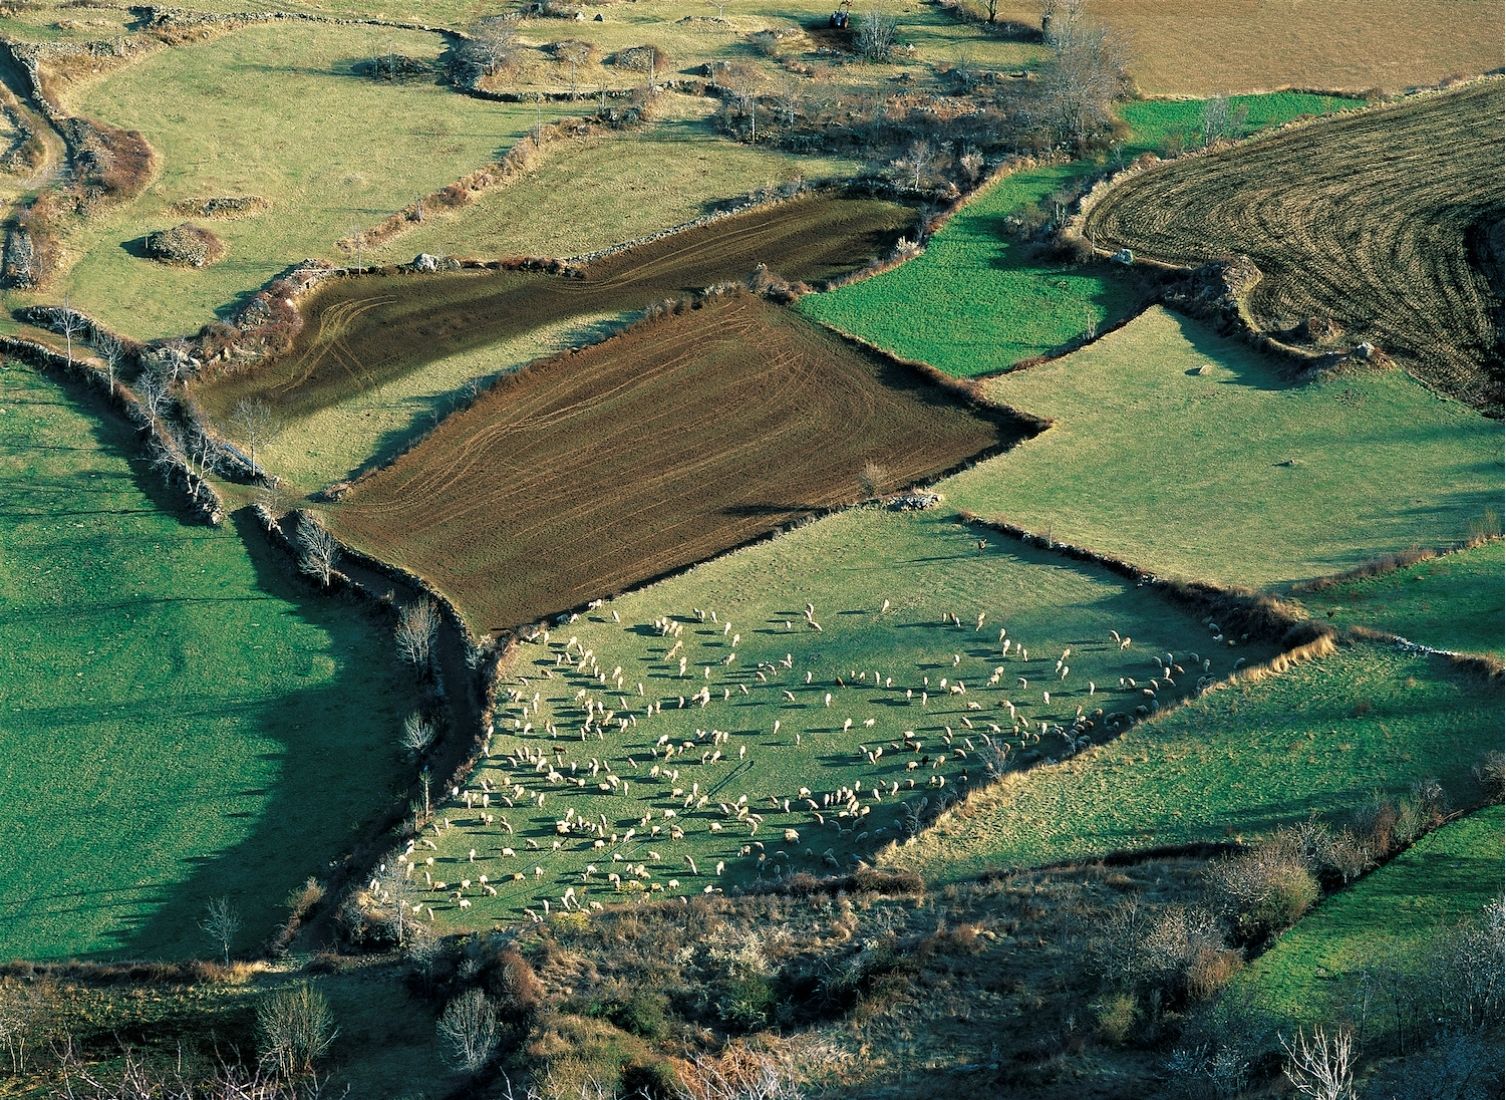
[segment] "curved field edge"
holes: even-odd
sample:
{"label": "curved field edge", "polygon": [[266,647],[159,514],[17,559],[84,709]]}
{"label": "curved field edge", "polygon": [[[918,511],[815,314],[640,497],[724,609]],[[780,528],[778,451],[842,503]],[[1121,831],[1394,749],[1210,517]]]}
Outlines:
{"label": "curved field edge", "polygon": [[0,535],[5,551],[0,580],[8,611],[0,625],[12,663],[0,691],[9,736],[0,779],[8,830],[28,837],[25,858],[8,861],[0,883],[5,955],[24,957],[203,957],[211,946],[197,925],[208,900],[229,895],[243,920],[236,951],[262,944],[286,915],[285,897],[345,850],[363,820],[387,808],[400,770],[392,736],[414,696],[375,620],[349,606],[313,600],[254,534],[181,523],[137,455],[134,437],[104,409],[26,368],[12,364],[0,371],[4,432],[0,464],[9,514]]}
{"label": "curved field edge", "polygon": [[1443,658],[1407,654],[1389,646],[1361,642],[1262,680],[1219,689],[1061,765],[1010,776],[962,805],[916,840],[886,853],[883,865],[913,869],[936,881],[950,881],[994,868],[1025,867],[1174,845],[1238,839],[1313,816],[1342,824],[1378,794],[1404,794],[1416,780],[1436,777],[1459,804],[1469,804],[1478,791],[1470,770],[1482,754],[1498,747],[1503,714],[1499,683],[1460,669]]}
{"label": "curved field edge", "polygon": [[[1500,410],[1500,283],[1487,272],[1495,261],[1476,259],[1476,240],[1499,223],[1502,193],[1495,162],[1501,131],[1500,80],[1490,79],[1308,124],[1125,174],[1085,202],[1078,229],[1101,255],[1126,247],[1142,262],[1187,266],[1235,255],[1249,255],[1264,276],[1240,288],[1238,302],[1244,320],[1263,335],[1315,355],[1372,340],[1439,390],[1486,410]],[[1295,180],[1295,185],[1274,187],[1271,182]]]}
{"label": "curved field edge", "polygon": [[1427,947],[1468,919],[1480,919],[1488,906],[1502,895],[1503,811],[1497,804],[1439,828],[1382,867],[1322,902],[1236,979],[1226,995],[1246,998],[1278,1018],[1284,1026],[1332,1023],[1350,1015],[1363,971],[1421,964]]}
{"label": "curved field edge", "polygon": [[1294,383],[1278,361],[1193,319],[1156,307],[1073,355],[982,383],[987,397],[1052,422],[1052,428],[1009,453],[952,479],[946,489],[955,506],[1124,559],[1153,573],[1236,585],[1279,586],[1335,572],[1411,546],[1464,541],[1499,502],[1502,486],[1499,425],[1431,392],[1399,370],[1354,370]]}

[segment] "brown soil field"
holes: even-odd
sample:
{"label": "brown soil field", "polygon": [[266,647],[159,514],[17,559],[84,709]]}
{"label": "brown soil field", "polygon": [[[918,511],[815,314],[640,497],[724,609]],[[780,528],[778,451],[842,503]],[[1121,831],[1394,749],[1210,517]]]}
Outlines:
{"label": "brown soil field", "polygon": [[338,279],[315,292],[303,305],[305,325],[289,355],[244,371],[210,378],[194,386],[195,399],[211,417],[222,421],[243,398],[263,399],[288,419],[309,415],[443,358],[576,317],[637,310],[657,301],[748,276],[760,262],[790,280],[817,281],[852,271],[885,252],[915,224],[913,209],[881,200],[815,196],[764,208],[651,241],[590,263],[583,279],[510,271],[468,271],[429,275],[404,274]]}
{"label": "brown soil field", "polygon": [[[1446,77],[1480,75],[1502,65],[1503,7],[1495,0],[1175,0],[1087,0],[1089,13],[1117,32],[1127,42],[1132,74],[1144,94],[1205,95],[1290,88],[1357,91],[1379,89],[1394,92],[1433,84]],[[999,16],[1038,26],[1042,6],[1032,0],[1005,0]]]}
{"label": "brown soil field", "polygon": [[1313,317],[1330,318],[1343,328],[1340,345],[1371,340],[1433,386],[1487,411],[1500,411],[1502,399],[1499,277],[1488,262],[1501,217],[1502,85],[1491,80],[1277,133],[1202,156],[1188,156],[1129,178],[1107,192],[1086,217],[1084,232],[1101,249],[1131,248],[1138,257],[1188,265],[1244,253],[1265,273],[1247,297],[1254,323],[1277,335]]}
{"label": "brown soil field", "polygon": [[491,632],[516,627],[640,584],[757,538],[798,517],[857,499],[859,471],[871,460],[885,468],[884,490],[915,484],[1015,441],[1030,430],[1008,414],[972,404],[918,370],[859,347],[788,310],[747,294],[712,299],[696,310],[638,326],[602,344],[547,360],[509,376],[396,463],[361,480],[347,499],[329,512],[330,525],[344,540],[427,577],[455,601],[475,629]]}

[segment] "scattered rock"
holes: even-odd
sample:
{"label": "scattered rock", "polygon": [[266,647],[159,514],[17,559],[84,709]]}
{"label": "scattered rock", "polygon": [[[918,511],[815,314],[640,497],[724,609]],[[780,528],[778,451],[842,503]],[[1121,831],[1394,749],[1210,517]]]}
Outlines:
{"label": "scattered rock", "polygon": [[1111,261],[1117,263],[1124,265],[1131,265],[1134,261],[1134,254],[1132,250],[1128,248],[1122,248],[1111,256]]}
{"label": "scattered rock", "polygon": [[888,510],[897,511],[909,511],[924,510],[936,507],[941,503],[942,498],[940,494],[928,492],[897,495],[886,499],[885,506]]}
{"label": "scattered rock", "polygon": [[143,253],[149,258],[166,264],[199,268],[213,263],[224,254],[224,246],[217,236],[207,229],[190,223],[184,223],[170,229],[160,230],[147,235],[142,242]]}

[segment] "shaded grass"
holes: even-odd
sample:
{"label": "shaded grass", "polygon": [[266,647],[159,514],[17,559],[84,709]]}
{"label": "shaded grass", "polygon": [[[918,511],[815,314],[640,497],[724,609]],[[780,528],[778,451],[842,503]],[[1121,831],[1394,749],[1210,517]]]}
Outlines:
{"label": "shaded grass", "polygon": [[[523,644],[506,670],[491,757],[469,781],[476,808],[450,801],[439,812],[456,826],[437,835],[433,878],[450,884],[485,873],[501,889],[494,899],[473,883],[464,912],[438,892],[427,894],[442,927],[487,926],[571,888],[601,902],[627,900],[604,880],[642,862],[649,876],[638,885],[694,893],[770,876],[774,867],[821,872],[858,854],[870,854],[898,827],[901,802],[920,806],[985,779],[982,735],[998,722],[1016,754],[1061,752],[1059,733],[1034,744],[1014,734],[1001,698],[1013,700],[1034,735],[1039,723],[1070,723],[1078,706],[1128,713],[1144,698],[1115,686],[1121,674],[1147,675],[1149,652],[1207,647],[1208,631],[1195,617],[1104,571],[1011,541],[977,548],[978,533],[941,512],[898,513],[868,508],[845,512],[615,600],[551,631],[547,644]],[[797,792],[807,786],[816,800],[859,782],[864,817],[838,817],[841,804],[827,807],[820,825]],[[582,692],[635,723],[623,731],[613,717],[582,740]],[[595,832],[571,834],[555,852],[556,822],[571,814],[594,823],[605,814],[602,849]],[[1254,645],[1210,651],[1214,675],[1226,675],[1240,655],[1258,661],[1271,651]],[[572,660],[590,648],[607,682],[555,663],[570,637]],[[764,821],[755,834],[717,809],[743,796]],[[567,781],[551,783],[544,768],[508,759],[523,750],[544,755]],[[663,615],[684,624],[679,652],[651,624]],[[481,779],[517,803],[512,809],[493,793],[490,826],[482,820]],[[607,762],[626,785],[603,791],[604,773],[591,774],[591,761]],[[692,746],[666,762],[653,746],[660,737]],[[1000,658],[999,628],[1030,652]],[[1060,681],[1053,662],[1070,646],[1070,678]],[[805,601],[814,602],[821,633],[804,626]],[[711,692],[707,706],[676,703],[704,687]],[[1110,640],[1111,628],[1138,639],[1127,652]],[[941,679],[964,679],[967,695],[949,695]],[[711,729],[729,732],[713,763]],[[697,790],[711,797],[701,810],[683,805]],[[901,745],[905,729],[922,741],[914,752]],[[997,687],[985,686],[999,664],[1007,672]],[[942,623],[946,611],[961,616],[962,627]],[[786,827],[799,830],[799,842],[783,842]],[[682,841],[667,835],[676,824],[687,830]],[[647,704],[660,699],[664,709],[648,717]],[[872,764],[861,748],[885,750]],[[973,628],[980,609],[988,616],[981,631]],[[876,686],[875,671],[893,684]]]}
{"label": "shaded grass", "polygon": [[1257,1004],[1278,1016],[1283,1027],[1330,1022],[1347,1011],[1359,972],[1368,968],[1405,964],[1417,959],[1433,940],[1467,918],[1475,918],[1502,893],[1502,808],[1496,805],[1444,826],[1354,885],[1324,901],[1236,979],[1230,993],[1247,995]]}
{"label": "shaded grass", "polygon": [[1337,625],[1361,626],[1396,634],[1424,645],[1480,655],[1501,655],[1506,623],[1502,592],[1503,559],[1501,542],[1495,540],[1467,550],[1432,558],[1382,575],[1349,581],[1302,597],[1308,605]]}
{"label": "shaded grass", "polygon": [[1342,825],[1377,793],[1402,794],[1418,779],[1435,776],[1458,801],[1477,796],[1470,768],[1482,752],[1499,746],[1503,714],[1500,690],[1436,658],[1407,655],[1379,645],[1360,644],[1261,681],[1215,692],[1062,765],[1010,777],[908,846],[887,854],[886,864],[918,870],[933,880],[953,880],[991,869],[1097,857],[1109,852],[1249,836],[1316,815]]}
{"label": "shaded grass", "polygon": [[[141,130],[160,157],[160,174],[139,198],[78,225],[66,237],[74,266],[46,292],[49,302],[71,292],[73,304],[129,335],[145,338],[192,331],[304,256],[339,259],[334,243],[494,158],[527,131],[539,115],[539,107],[480,102],[435,84],[380,84],[354,74],[359,60],[391,52],[434,58],[443,45],[437,36],[375,28],[286,23],[245,28],[205,42],[159,51],[73,94],[73,110],[117,126]],[[144,234],[182,221],[173,204],[218,195],[256,195],[269,200],[269,208],[251,217],[214,223],[228,250],[221,263],[202,269],[168,267],[133,257],[125,246]],[[545,106],[543,116],[571,113],[567,108]]]}
{"label": "shaded grass", "polygon": [[0,827],[26,844],[0,866],[1,955],[32,958],[137,956],[173,958],[210,953],[211,943],[195,926],[208,899],[228,894],[245,920],[236,948],[248,949],[268,937],[290,890],[339,854],[364,820],[384,806],[398,774],[393,734],[411,698],[377,622],[348,606],[310,600],[260,542],[244,544],[237,530],[184,525],[166,510],[151,476],[133,457],[133,435],[92,404],[85,409],[28,367],[8,366],[0,374],[0,478],[5,515],[0,527],[0,647],[10,656],[0,691],[7,749],[0,763]]}
{"label": "shaded grass", "polygon": [[1332,573],[1397,549],[1461,539],[1502,493],[1500,426],[1432,393],[1400,371],[1352,372],[1301,385],[1285,380],[1275,361],[1190,319],[1156,307],[1117,332],[1070,356],[989,382],[987,395],[1021,410],[1056,421],[1054,427],[1025,446],[956,478],[950,491],[957,506],[1127,559],[1156,573],[1268,587]]}

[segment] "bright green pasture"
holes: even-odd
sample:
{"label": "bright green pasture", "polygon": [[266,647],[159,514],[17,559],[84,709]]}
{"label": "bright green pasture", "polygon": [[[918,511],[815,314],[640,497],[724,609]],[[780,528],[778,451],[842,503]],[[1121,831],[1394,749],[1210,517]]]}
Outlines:
{"label": "bright green pasture", "polygon": [[1277,585],[1340,571],[1387,552],[1463,538],[1502,494],[1500,425],[1433,394],[1401,371],[1352,372],[1300,385],[1284,379],[1274,360],[1201,324],[1158,307],[1072,356],[992,380],[986,393],[997,401],[1055,421],[1045,434],[956,478],[949,487],[953,504],[1129,560],[1153,572],[1255,586]]}
{"label": "bright green pasture", "polygon": [[0,829],[13,838],[12,857],[0,862],[0,957],[177,957],[212,954],[212,943],[196,926],[208,899],[229,895],[245,922],[236,947],[250,950],[270,936],[290,890],[344,852],[359,825],[389,803],[399,771],[394,733],[412,696],[382,623],[344,603],[309,597],[254,531],[186,524],[170,513],[171,498],[134,454],[136,438],[93,401],[83,404],[29,368],[9,365],[0,372],[0,646],[7,659],[0,685]]}
{"label": "bright green pasture", "polygon": [[1403,793],[1418,779],[1437,777],[1459,802],[1479,796],[1470,770],[1482,752],[1499,747],[1503,713],[1500,690],[1438,658],[1407,655],[1385,646],[1361,644],[1268,678],[1215,691],[1060,765],[1011,775],[972,805],[886,858],[944,881],[992,869],[1099,856],[1107,852],[1254,835],[1316,814],[1342,825],[1378,792]]}
{"label": "bright green pasture", "polygon": [[[435,84],[381,84],[353,73],[362,59],[394,51],[433,58],[444,45],[439,36],[381,28],[282,23],[248,27],[205,42],[162,50],[106,76],[74,97],[72,109],[119,127],[140,129],[159,156],[159,175],[139,198],[77,225],[66,241],[74,266],[46,295],[49,301],[70,293],[73,304],[134,337],[152,337],[192,331],[305,256],[338,259],[335,243],[500,155],[535,123],[539,107],[482,102]],[[270,207],[249,217],[203,222],[226,243],[225,258],[204,269],[169,267],[133,254],[144,234],[189,220],[171,207],[182,201],[243,194],[263,197]],[[543,117],[569,110],[546,106]]]}
{"label": "bright green pasture", "polygon": [[[1132,135],[1126,147],[1126,153],[1155,152],[1169,155],[1202,144],[1207,100],[1193,99],[1146,99],[1127,102],[1120,109],[1120,116],[1130,128]],[[1362,99],[1293,91],[1229,96],[1230,115],[1244,112],[1244,123],[1228,136],[1238,138],[1306,116],[1317,116],[1362,106]]]}
{"label": "bright green pasture", "polygon": [[[468,781],[472,807],[451,799],[439,812],[453,824],[416,853],[437,863],[419,869],[452,891],[466,879],[464,911],[437,889],[425,892],[443,927],[482,926],[548,900],[557,909],[567,887],[593,901],[623,900],[607,876],[631,881],[642,864],[641,888],[695,892],[756,877],[762,853],[768,866],[820,871],[828,849],[839,866],[893,837],[900,806],[985,782],[984,737],[994,726],[1011,755],[1057,756],[1066,750],[1059,727],[1082,709],[1126,713],[1147,702],[1139,689],[1119,689],[1119,677],[1153,675],[1152,652],[1207,650],[1214,676],[1227,675],[1240,656],[1256,661],[1269,652],[1253,646],[1214,648],[1200,619],[1096,567],[986,536],[940,511],[902,514],[871,508],[842,513],[606,604],[519,650],[502,677],[504,700],[489,760]],[[838,816],[846,801],[821,808],[823,797],[861,785],[861,818]],[[756,830],[717,808],[743,798],[763,820]],[[587,703],[611,711],[602,732],[581,733]],[[558,662],[568,645],[571,662],[587,650],[604,680]],[[592,830],[556,837],[556,821],[585,820]],[[682,626],[680,636],[662,637],[653,624],[667,616]],[[1005,700],[1014,703],[1028,737],[1014,731]],[[1111,629],[1135,639],[1125,651],[1110,639]],[[1009,656],[1001,657],[1000,630],[1008,630]],[[919,738],[919,750],[905,749],[906,730]],[[666,760],[660,742],[685,749]],[[1064,682],[1055,662],[1069,648]],[[805,623],[809,600],[820,632]],[[1177,691],[1195,686],[1190,672]],[[500,893],[486,894],[481,875]]]}
{"label": "bright green pasture", "polygon": [[1359,972],[1370,967],[1413,964],[1436,937],[1468,919],[1482,919],[1485,907],[1501,896],[1503,884],[1503,813],[1496,805],[1444,826],[1351,887],[1327,899],[1236,979],[1235,992],[1252,995],[1256,1002],[1278,1016],[1283,1027],[1331,1022],[1348,1009]]}
{"label": "bright green pasture", "polygon": [[1314,613],[1341,625],[1357,625],[1396,634],[1428,646],[1481,655],[1501,655],[1506,616],[1503,606],[1503,558],[1501,541],[1494,541],[1378,576],[1359,579],[1301,597]]}
{"label": "bright green pasture", "polygon": [[905,358],[924,361],[956,376],[973,376],[1007,369],[1021,359],[1041,355],[1126,315],[1139,299],[1130,282],[1098,265],[1080,267],[1043,258],[1009,230],[1009,220],[1038,208],[1057,192],[1067,193],[1096,169],[1089,163],[1077,162],[1021,170],[999,180],[978,196],[933,237],[924,253],[891,271],[829,293],[805,296],[797,306],[802,312],[841,331],[861,337]]}

